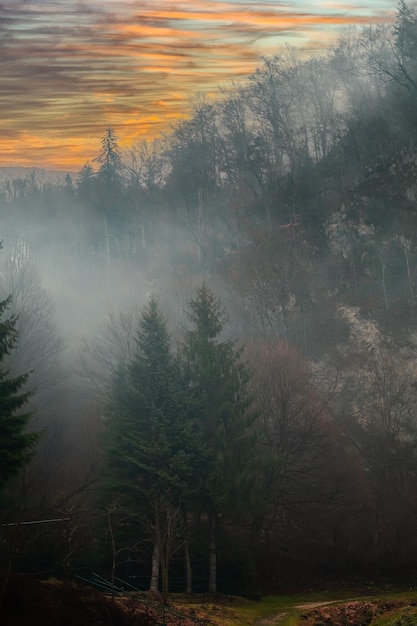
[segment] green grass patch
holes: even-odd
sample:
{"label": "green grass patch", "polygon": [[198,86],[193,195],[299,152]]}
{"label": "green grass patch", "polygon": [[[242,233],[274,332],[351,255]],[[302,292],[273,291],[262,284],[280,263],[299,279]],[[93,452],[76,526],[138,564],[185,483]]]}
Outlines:
{"label": "green grass patch", "polygon": [[[264,597],[258,601],[250,601],[244,598],[228,596],[208,597],[176,597],[172,602],[179,608],[193,608],[198,614],[201,610],[214,626],[251,626],[261,624],[275,623],[281,626],[300,626],[302,622],[302,615],[306,614],[316,605],[337,607],[346,603],[399,600],[412,604],[417,602],[417,592],[413,591],[383,590],[379,593],[377,589],[350,590],[345,588],[341,590],[331,590],[320,592],[309,592],[286,595],[273,595]],[[372,626],[409,626],[417,624],[417,607],[403,607],[394,610],[390,610],[389,614],[380,617],[372,623]]]}

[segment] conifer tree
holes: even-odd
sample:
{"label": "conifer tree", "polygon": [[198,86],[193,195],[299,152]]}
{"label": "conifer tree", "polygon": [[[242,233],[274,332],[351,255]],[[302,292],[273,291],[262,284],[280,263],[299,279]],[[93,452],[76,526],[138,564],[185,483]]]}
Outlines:
{"label": "conifer tree", "polygon": [[94,172],[93,168],[89,162],[86,162],[80,170],[78,174],[77,179],[76,188],[78,196],[84,199],[91,200],[92,191],[94,186]]}
{"label": "conifer tree", "polygon": [[196,298],[191,301],[189,316],[192,326],[185,334],[184,356],[188,371],[190,388],[198,402],[193,413],[204,434],[206,450],[206,464],[202,473],[202,484],[200,494],[200,504],[208,514],[209,523],[209,593],[217,592],[216,569],[216,528],[218,514],[237,505],[235,500],[238,496],[251,442],[250,430],[254,416],[250,409],[251,400],[248,388],[250,377],[249,369],[242,359],[242,355],[234,341],[220,339],[227,318],[219,301],[205,284],[197,292]]}
{"label": "conifer tree", "polygon": [[120,185],[121,180],[122,160],[121,151],[118,145],[114,129],[109,127],[106,132],[101,141],[101,149],[94,161],[99,164],[98,176],[99,181],[111,187]]}
{"label": "conifer tree", "polygon": [[20,411],[27,401],[31,393],[21,391],[28,378],[28,374],[10,378],[8,370],[4,364],[7,357],[12,351],[17,340],[16,317],[5,318],[11,299],[10,297],[0,302],[0,488],[2,488],[8,479],[19,471],[31,458],[33,447],[38,438],[38,434],[25,431],[32,414]]}
{"label": "conifer tree", "polygon": [[[169,546],[161,544],[163,518],[168,502],[177,509],[183,500],[188,498],[199,461],[200,437],[197,424],[191,421],[186,391],[182,383],[179,363],[172,351],[164,318],[159,309],[156,301],[153,297],[143,312],[139,325],[136,354],[130,362],[121,364],[114,386],[112,398],[108,408],[108,430],[106,448],[108,485],[126,498],[131,510],[146,512],[152,519],[154,552],[151,585],[153,592],[158,589],[158,566],[162,558],[162,550],[168,550]],[[165,576],[163,580],[163,593],[167,592],[168,553],[165,552]]]}
{"label": "conifer tree", "polygon": [[[96,189],[97,193],[96,202],[102,215],[104,234],[104,241],[106,253],[107,264],[110,265],[112,254],[116,251],[120,255],[120,243],[119,238],[123,234],[125,222],[123,195],[122,158],[121,151],[117,142],[117,138],[113,129],[109,127],[106,132],[101,141],[101,149],[94,161],[100,165],[95,178],[97,185]],[[112,248],[116,245],[115,249]]]}

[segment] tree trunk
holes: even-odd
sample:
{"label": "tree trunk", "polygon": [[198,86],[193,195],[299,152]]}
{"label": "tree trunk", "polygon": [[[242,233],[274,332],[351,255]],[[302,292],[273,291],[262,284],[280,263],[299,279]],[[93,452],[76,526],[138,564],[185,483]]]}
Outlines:
{"label": "tree trunk", "polygon": [[216,514],[212,512],[209,516],[209,579],[208,592],[213,594],[217,593],[217,584],[216,575],[217,571],[216,556]]}
{"label": "tree trunk", "polygon": [[116,545],[114,536],[113,527],[111,516],[111,509],[108,509],[108,527],[111,541],[112,555],[111,583],[111,596],[112,602],[114,599],[114,585],[115,581],[116,561],[117,554],[116,549]]}
{"label": "tree trunk", "polygon": [[162,555],[160,567],[161,569],[162,593],[163,603],[165,605],[169,604],[168,603],[169,577],[169,554],[167,553]]}
{"label": "tree trunk", "polygon": [[406,261],[407,272],[409,291],[410,298],[411,312],[411,316],[414,317],[414,296],[412,284],[411,273],[410,269],[409,258],[407,249],[407,245],[405,242],[403,245],[403,249]]}
{"label": "tree trunk", "polygon": [[157,593],[159,592],[159,564],[160,566],[159,549],[157,543],[155,542],[153,547],[152,560],[151,580],[150,583],[150,592]]}
{"label": "tree trunk", "polygon": [[[171,530],[170,526],[169,511],[165,508],[167,503],[164,503],[160,495],[160,499],[157,505],[157,518],[156,522],[157,536],[157,540],[159,548],[159,559],[161,576],[162,590],[163,604],[167,606],[168,600],[169,574],[170,542],[170,534]],[[160,505],[162,510],[159,510]]]}
{"label": "tree trunk", "polygon": [[185,590],[187,594],[192,594],[192,570],[190,554],[189,545],[188,527],[187,522],[187,517],[185,512],[184,514],[184,527],[185,531],[184,552],[185,563],[186,577],[186,588]]}
{"label": "tree trunk", "polygon": [[106,258],[106,262],[109,267],[110,265],[110,248],[109,239],[108,224],[106,216],[104,212],[103,211],[104,232],[105,240]]}

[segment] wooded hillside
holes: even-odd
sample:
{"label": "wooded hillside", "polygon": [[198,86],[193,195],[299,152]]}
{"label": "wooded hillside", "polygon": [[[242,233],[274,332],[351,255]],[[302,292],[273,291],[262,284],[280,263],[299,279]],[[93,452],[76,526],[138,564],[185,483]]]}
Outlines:
{"label": "wooded hillside", "polygon": [[[187,117],[165,137],[120,149],[115,128],[104,129],[96,158],[63,182],[37,174],[20,178],[3,177],[1,188],[0,302],[11,296],[10,311],[19,337],[4,362],[4,376],[24,377],[31,432],[40,432],[36,455],[18,476],[9,480],[1,495],[2,561],[27,570],[73,573],[84,567],[135,580],[142,588],[215,590],[245,593],[274,588],[293,573],[399,575],[414,573],[417,549],[417,384],[415,360],[417,347],[417,7],[400,0],[395,23],[343,30],[336,44],[322,56],[306,58],[290,47],[262,59],[256,72],[245,81],[230,85],[214,100],[196,94]],[[6,524],[49,519],[61,521],[20,526]]]}

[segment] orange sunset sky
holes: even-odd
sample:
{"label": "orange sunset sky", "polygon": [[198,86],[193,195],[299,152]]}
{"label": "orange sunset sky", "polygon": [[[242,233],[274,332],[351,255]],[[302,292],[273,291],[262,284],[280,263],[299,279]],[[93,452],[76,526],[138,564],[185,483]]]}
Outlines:
{"label": "orange sunset sky", "polygon": [[133,142],[159,136],[186,114],[190,98],[197,93],[207,93],[215,98],[221,86],[243,79],[259,65],[260,56],[275,54],[284,43],[300,47],[313,54],[329,46],[342,26],[391,20],[398,4],[392,0],[359,0],[354,3],[319,0],[295,0],[288,2],[277,0],[139,0],[44,0],[40,1],[8,0],[0,3],[0,166],[38,167],[78,171],[86,161],[93,159],[99,151],[101,138],[109,125],[115,129],[121,147],[128,147]]}

